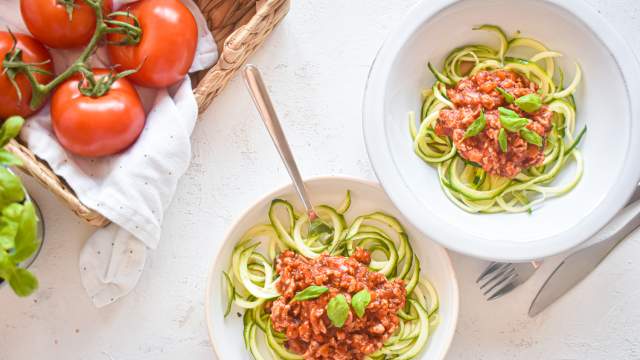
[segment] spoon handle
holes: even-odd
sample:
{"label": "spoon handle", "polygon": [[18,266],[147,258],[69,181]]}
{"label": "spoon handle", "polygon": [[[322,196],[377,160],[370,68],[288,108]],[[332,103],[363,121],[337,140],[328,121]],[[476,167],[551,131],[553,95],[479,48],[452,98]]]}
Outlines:
{"label": "spoon handle", "polygon": [[263,81],[260,72],[256,66],[248,64],[244,68],[244,78],[253,100],[270,135],[277,149],[292,180],[295,190],[302,201],[308,214],[314,214],[312,205],[310,201],[303,181],[300,174],[294,158],[274,108]]}

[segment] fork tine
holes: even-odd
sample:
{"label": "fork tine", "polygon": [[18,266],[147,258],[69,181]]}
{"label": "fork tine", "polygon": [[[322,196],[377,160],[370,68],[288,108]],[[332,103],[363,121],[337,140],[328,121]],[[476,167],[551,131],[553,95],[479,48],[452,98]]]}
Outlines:
{"label": "fork tine", "polygon": [[[515,285],[514,281],[510,281],[507,284],[495,292],[488,298],[487,297],[487,301],[491,301],[496,299],[508,293],[514,289],[515,289],[516,285]],[[515,278],[514,276],[514,280],[517,278],[517,273]]]}
{"label": "fork tine", "polygon": [[485,281],[480,287],[480,289],[483,289],[490,284],[499,279],[502,277],[504,273],[513,268],[511,263],[503,263],[495,272],[495,274]]}
{"label": "fork tine", "polygon": [[482,293],[489,301],[494,300],[508,293],[529,279],[540,266],[540,262],[510,263],[501,263],[491,262],[482,272],[476,281]]}
{"label": "fork tine", "polygon": [[490,287],[482,294],[486,295],[490,293],[490,292],[507,281],[511,279],[514,275],[517,276],[516,271],[515,273],[515,268],[511,267],[510,267],[508,271],[504,273],[500,279],[499,279]]}
{"label": "fork tine", "polygon": [[491,262],[479,276],[476,281],[476,283],[478,283],[484,278],[488,275],[492,273],[499,267],[504,263]]}

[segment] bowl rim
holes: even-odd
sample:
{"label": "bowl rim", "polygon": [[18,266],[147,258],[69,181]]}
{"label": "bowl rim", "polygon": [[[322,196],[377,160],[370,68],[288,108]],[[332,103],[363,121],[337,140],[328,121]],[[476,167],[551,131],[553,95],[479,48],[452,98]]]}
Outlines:
{"label": "bowl rim", "polygon": [[[255,208],[263,204],[272,200],[276,195],[289,190],[293,193],[293,184],[289,182],[276,187],[245,208],[227,228],[221,241],[218,245],[213,256],[213,260],[210,266],[207,280],[205,295],[205,314],[209,341],[218,359],[224,358],[214,338],[214,333],[215,327],[212,320],[211,298],[214,292],[212,289],[212,282],[216,265],[220,259],[224,246],[234,231],[241,223],[246,216]],[[452,279],[451,290],[452,298],[450,302],[452,307],[452,328],[449,334],[443,341],[442,358],[446,356],[454,339],[459,317],[460,297],[459,285],[455,269],[446,248],[429,238],[416,227],[417,232],[431,241],[440,251],[446,267],[447,272]],[[349,175],[335,174],[337,175],[322,175],[310,177],[304,179],[304,183],[331,181],[348,181],[360,183],[366,186],[378,188],[386,194],[378,182]]]}
{"label": "bowl rim", "polygon": [[423,0],[415,5],[387,37],[378,51],[369,72],[362,101],[362,124],[366,149],[375,174],[388,196],[409,222],[430,238],[451,250],[482,259],[501,261],[529,261],[557,254],[574,247],[591,237],[608,222],[629,200],[640,178],[640,166],[633,165],[633,159],[640,157],[640,122],[633,120],[640,116],[640,98],[631,94],[640,94],[638,59],[627,43],[614,28],[588,5],[576,0],[535,0],[541,3],[554,5],[568,12],[585,25],[606,48],[616,63],[622,75],[629,104],[630,123],[629,144],[625,154],[625,164],[620,171],[616,181],[596,208],[573,227],[554,235],[523,243],[479,240],[477,236],[444,228],[437,220],[422,216],[417,211],[407,212],[407,208],[424,209],[419,200],[414,197],[405,181],[395,173],[396,163],[387,150],[387,141],[384,129],[384,91],[388,74],[399,50],[421,25],[439,15],[442,11],[463,1],[453,0]]}

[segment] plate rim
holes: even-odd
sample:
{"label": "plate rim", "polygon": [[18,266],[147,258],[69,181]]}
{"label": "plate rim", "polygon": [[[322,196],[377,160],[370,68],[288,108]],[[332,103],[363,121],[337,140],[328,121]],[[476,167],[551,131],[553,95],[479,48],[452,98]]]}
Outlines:
{"label": "plate rim", "polygon": [[[215,268],[226,242],[230,237],[235,228],[239,226],[243,219],[255,208],[272,199],[280,193],[287,191],[294,193],[293,184],[288,182],[283,185],[278,186],[253,202],[237,215],[227,228],[213,255],[213,260],[210,265],[206,281],[207,281],[205,292],[205,318],[207,326],[208,339],[212,347],[217,358],[222,359],[221,352],[214,338],[214,332],[215,328],[213,324],[212,317],[211,299],[213,295],[212,285]],[[454,339],[459,319],[460,297],[459,285],[456,272],[449,254],[446,248],[426,235],[418,228],[414,226],[415,230],[428,241],[431,241],[438,250],[443,259],[448,272],[451,276],[452,283],[451,288],[452,297],[451,301],[452,309],[452,328],[450,332],[444,340],[445,344],[441,353],[443,359],[448,352]],[[356,182],[368,186],[374,187],[382,191],[388,198],[388,194],[377,181],[357,177],[349,175],[337,174],[335,175],[323,175],[308,177],[303,179],[305,183],[314,182],[334,181],[347,182]],[[401,215],[402,213],[389,197],[392,206],[393,205]],[[402,216],[406,218],[404,214]]]}
{"label": "plate rim", "polygon": [[367,78],[362,103],[362,129],[368,156],[375,174],[388,196],[408,221],[431,239],[448,249],[481,259],[499,261],[529,261],[557,254],[574,247],[587,240],[611,220],[630,198],[640,178],[640,165],[634,165],[632,160],[640,157],[640,118],[640,99],[631,95],[640,93],[640,86],[637,81],[640,71],[637,57],[628,44],[612,26],[589,6],[576,0],[536,0],[542,3],[552,4],[570,13],[587,28],[606,48],[616,63],[622,75],[628,100],[630,118],[629,145],[625,153],[626,162],[618,175],[619,180],[611,188],[597,207],[573,227],[554,235],[523,243],[500,241],[491,242],[481,241],[470,233],[461,233],[445,229],[434,220],[418,216],[419,211],[407,212],[407,208],[424,209],[420,202],[414,197],[402,178],[394,170],[396,165],[388,150],[388,143],[384,130],[384,106],[383,97],[387,74],[399,49],[421,24],[428,21],[459,1],[455,0],[423,0],[415,5],[388,35],[376,54]]}

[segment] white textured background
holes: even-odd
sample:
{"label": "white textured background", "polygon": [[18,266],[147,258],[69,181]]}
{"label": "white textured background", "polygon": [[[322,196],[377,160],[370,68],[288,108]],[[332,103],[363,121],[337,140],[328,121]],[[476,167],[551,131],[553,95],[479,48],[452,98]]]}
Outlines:
{"label": "white textured background", "polygon": [[[6,289],[0,290],[0,360],[45,359],[142,359],[210,359],[214,357],[207,338],[203,304],[206,275],[219,240],[232,219],[264,192],[286,182],[288,178],[241,82],[237,77],[204,115],[193,135],[193,162],[166,217],[163,239],[157,251],[152,253],[137,290],[118,303],[99,311],[93,307],[81,287],[76,261],[82,244],[92,231],[31,180],[26,181],[45,212],[47,237],[44,249],[33,269],[41,280],[41,289],[30,299],[17,299]],[[340,0],[322,1],[294,0],[289,16],[251,60],[261,67],[304,176],[341,173],[374,179],[361,135],[361,99],[369,65],[389,28],[398,22],[416,0]],[[507,297],[489,304],[483,301],[473,282],[484,263],[452,253],[461,286],[461,316],[449,359],[640,359],[640,233],[635,234],[618,248],[583,284],[533,321],[525,315],[533,294],[555,261],[551,260],[530,282]],[[589,0],[585,3],[594,7],[619,30],[635,50],[640,55],[640,0]]]}

